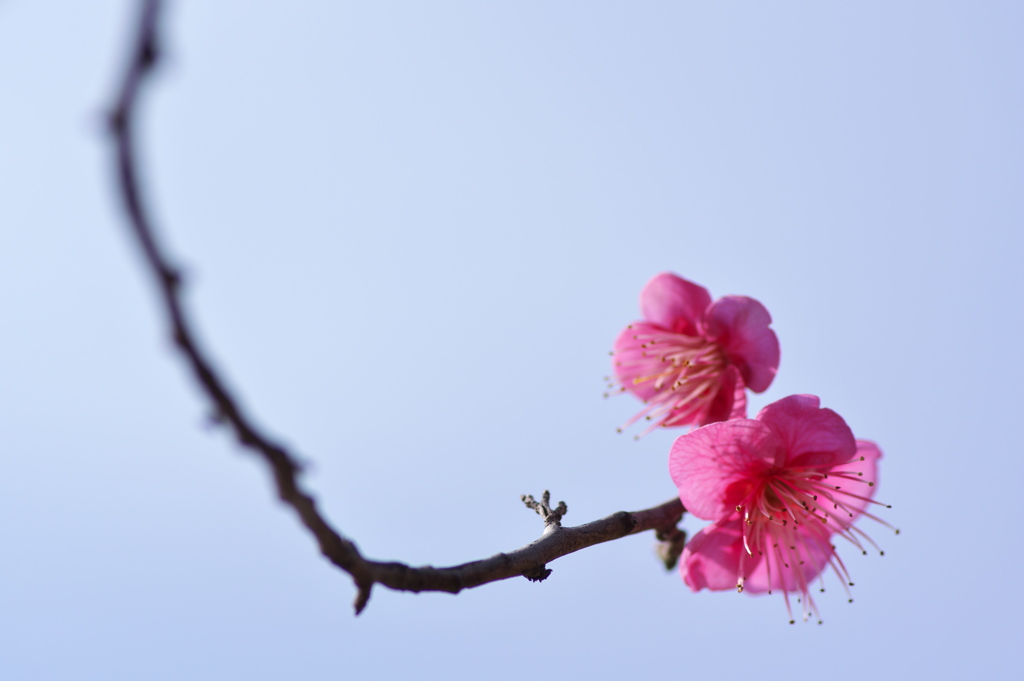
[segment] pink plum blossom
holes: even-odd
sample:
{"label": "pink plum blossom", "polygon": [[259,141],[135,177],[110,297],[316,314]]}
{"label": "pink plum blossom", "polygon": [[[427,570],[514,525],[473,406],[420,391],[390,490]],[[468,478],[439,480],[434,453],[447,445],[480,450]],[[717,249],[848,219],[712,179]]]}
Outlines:
{"label": "pink plum blossom", "polygon": [[883,454],[874,442],[856,440],[844,420],[832,410],[819,407],[819,399],[811,395],[794,395],[768,405],[753,419],[740,419],[706,425],[677,438],[669,455],[669,469],[685,508],[696,517],[714,522],[691,539],[681,555],[682,578],[693,591],[735,589],[752,593],[782,591],[792,618],[788,593],[799,593],[804,619],[818,612],[810,591],[812,581],[830,567],[847,589],[853,584],[831,541],[838,535],[866,553],[865,546],[878,546],[852,523],[862,514],[888,525],[867,511],[877,487],[877,463]]}
{"label": "pink plum blossom", "polygon": [[642,418],[652,422],[646,433],[656,427],[700,425],[746,416],[746,389],[761,393],[769,387],[777,371],[780,355],[778,339],[770,326],[771,316],[760,302],[745,296],[727,296],[713,302],[706,289],[671,273],[661,273],[650,279],[640,294],[640,308],[644,319],[628,326],[616,339],[612,353],[614,374],[623,391],[631,392],[644,402],[645,408],[628,422],[627,426]]}

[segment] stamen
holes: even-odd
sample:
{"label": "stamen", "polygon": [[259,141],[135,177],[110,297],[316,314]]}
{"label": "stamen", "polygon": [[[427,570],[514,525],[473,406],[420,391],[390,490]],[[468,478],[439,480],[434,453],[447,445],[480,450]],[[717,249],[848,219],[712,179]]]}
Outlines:
{"label": "stamen", "polygon": [[[862,530],[852,524],[854,518],[864,515],[899,533],[897,529],[860,507],[865,505],[888,506],[869,497],[825,482],[829,475],[847,481],[874,483],[863,479],[864,472],[835,470],[823,471],[821,467],[807,466],[769,471],[759,478],[735,508],[741,522],[743,549],[740,554],[741,565],[745,565],[748,556],[755,560],[763,560],[769,594],[778,589],[777,573],[782,570],[782,589],[791,623],[795,620],[789,593],[796,593],[803,620],[808,621],[812,616],[821,624],[820,612],[812,596],[808,570],[814,570],[819,593],[825,592],[823,571],[830,570],[839,578],[849,602],[853,602],[850,573],[828,538],[837,534],[863,552],[870,546],[884,556],[884,551]],[[741,567],[736,589],[742,593],[744,567]],[[837,513],[827,510],[829,504]]]}
{"label": "stamen", "polygon": [[[719,345],[704,338],[663,331],[648,325],[642,328],[634,327],[633,343],[624,343],[613,352],[616,357],[616,377],[623,391],[643,386],[645,395],[651,393],[645,402],[657,407],[643,410],[626,424],[627,428],[641,418],[651,422],[652,427],[688,425],[700,422],[718,393],[722,373],[729,363],[724,352]],[[641,436],[651,432],[647,430]]]}

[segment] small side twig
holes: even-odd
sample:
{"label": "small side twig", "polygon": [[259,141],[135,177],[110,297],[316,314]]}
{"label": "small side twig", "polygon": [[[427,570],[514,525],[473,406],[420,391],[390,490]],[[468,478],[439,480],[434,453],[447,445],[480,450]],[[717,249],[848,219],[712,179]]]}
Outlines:
{"label": "small side twig", "polygon": [[521,499],[527,507],[533,509],[543,518],[546,527],[554,526],[560,528],[562,517],[567,514],[567,507],[565,501],[560,501],[556,508],[552,509],[550,505],[550,492],[546,490],[542,494],[542,499],[539,503],[534,499],[532,495],[522,495]]}

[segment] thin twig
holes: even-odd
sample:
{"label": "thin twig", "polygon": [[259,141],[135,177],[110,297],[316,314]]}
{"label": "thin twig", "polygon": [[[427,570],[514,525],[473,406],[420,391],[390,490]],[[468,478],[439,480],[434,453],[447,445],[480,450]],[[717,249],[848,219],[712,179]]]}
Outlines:
{"label": "thin twig", "polygon": [[[556,521],[547,523],[543,536],[526,547],[486,559],[448,568],[411,567],[402,563],[386,563],[366,560],[352,542],[342,536],[320,515],[314,498],[299,485],[300,463],[282,446],[263,434],[245,413],[198,346],[181,299],[181,274],[162,250],[142,198],[135,154],[135,114],[141,86],[157,64],[159,53],[157,37],[162,0],[141,0],[139,22],[129,62],[109,122],[115,153],[119,188],[131,231],[154,278],[173,340],[221,421],[228,425],[241,445],[261,457],[272,470],[279,498],[293,509],[316,540],[322,555],[352,576],[357,588],[355,608],[357,614],[365,608],[375,582],[396,590],[456,592],[517,575],[540,581],[550,573],[545,564],[582,548],[651,529],[669,534],[679,521],[684,510],[678,499],[635,513],[622,512],[576,527],[564,528]],[[565,513],[564,502],[556,509],[547,509],[559,518]]]}

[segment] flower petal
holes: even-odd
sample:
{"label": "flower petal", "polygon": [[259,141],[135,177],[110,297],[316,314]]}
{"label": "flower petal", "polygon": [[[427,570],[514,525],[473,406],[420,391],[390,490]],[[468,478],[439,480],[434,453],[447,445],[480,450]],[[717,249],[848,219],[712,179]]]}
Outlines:
{"label": "flower petal", "polygon": [[679,489],[680,499],[691,514],[706,520],[718,520],[735,513],[735,507],[746,494],[750,485],[774,463],[777,449],[782,445],[772,430],[756,420],[739,419],[704,426],[679,437],[672,446],[669,457],[669,470],[672,478]]}
{"label": "flower petal", "polygon": [[775,377],[780,359],[779,343],[775,333],[769,326],[772,320],[766,308],[757,300],[743,296],[726,296],[716,301],[708,308],[703,329],[706,337],[719,343],[723,348],[730,361],[738,366],[746,384],[752,391],[760,393],[767,389]]}
{"label": "flower petal", "polygon": [[661,328],[645,322],[635,322],[621,332],[613,345],[614,352],[612,360],[614,373],[619,382],[628,391],[645,401],[656,395],[659,391],[655,386],[655,381],[650,380],[637,382],[635,380],[664,370],[664,365],[658,355],[647,356],[644,349],[640,347],[642,341],[634,339],[638,335],[654,335],[664,332]]}
{"label": "flower petal", "polygon": [[645,286],[640,295],[640,309],[645,320],[659,325],[672,332],[695,336],[700,336],[699,323],[711,303],[711,297],[706,289],[671,273],[661,273],[652,278]]}
{"label": "flower petal", "polygon": [[849,461],[854,457],[857,447],[852,432],[844,420],[832,410],[819,407],[819,398],[812,395],[793,395],[765,406],[755,418],[775,432],[784,444],[784,452],[779,452],[785,459],[776,461],[777,466],[832,466]]}
{"label": "flower petal", "polygon": [[[695,592],[705,588],[714,591],[735,589],[739,577],[741,555],[744,551],[742,540],[742,525],[737,518],[730,518],[715,523],[703,529],[688,542],[681,557],[680,571],[685,583]],[[757,565],[761,558],[755,554],[754,556],[747,555],[744,561],[744,570],[749,574]]]}
{"label": "flower petal", "polygon": [[717,393],[708,406],[706,414],[698,421],[696,425],[705,425],[721,421],[727,421],[746,417],[746,399],[745,384],[738,369],[733,365],[729,365],[722,373]]}

